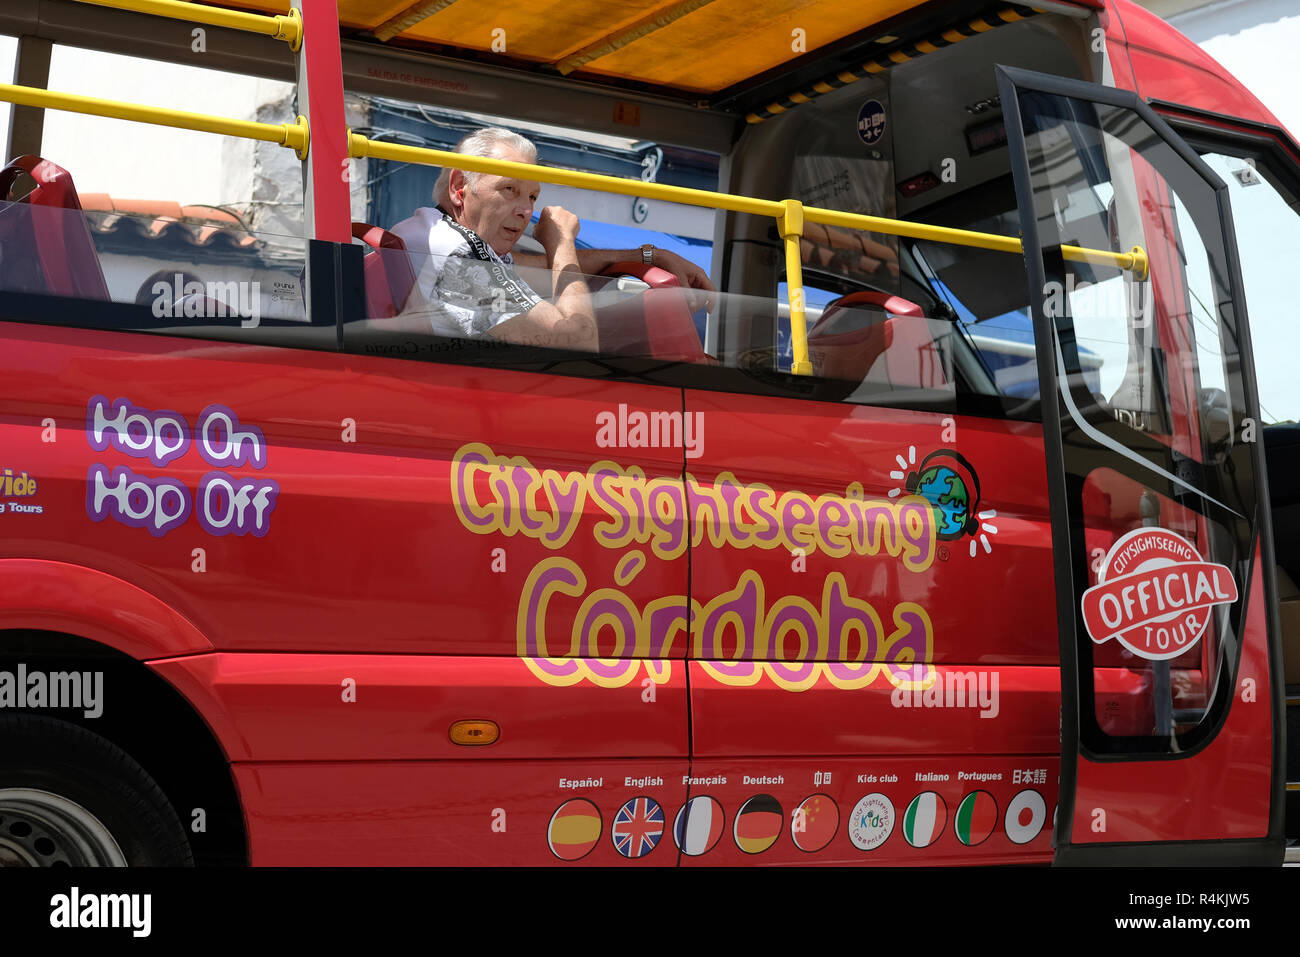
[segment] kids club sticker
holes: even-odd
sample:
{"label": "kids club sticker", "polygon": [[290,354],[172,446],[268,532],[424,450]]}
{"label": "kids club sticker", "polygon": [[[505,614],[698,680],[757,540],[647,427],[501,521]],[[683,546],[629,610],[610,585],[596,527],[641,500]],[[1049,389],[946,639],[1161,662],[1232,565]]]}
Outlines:
{"label": "kids club sticker", "polygon": [[1232,571],[1224,565],[1205,561],[1193,545],[1177,534],[1158,527],[1145,527],[1127,533],[1114,544],[1101,563],[1097,584],[1083,593],[1082,612],[1086,629],[1094,642],[1100,645],[1113,638],[1137,656],[1151,660],[1173,659],[1195,645],[1205,632],[1215,606],[1235,603],[1240,595]]}
{"label": "kids club sticker", "polygon": [[848,833],[851,841],[856,848],[865,851],[873,850],[883,844],[892,833],[895,817],[893,804],[888,797],[881,793],[876,792],[861,798],[855,806],[849,820]]}

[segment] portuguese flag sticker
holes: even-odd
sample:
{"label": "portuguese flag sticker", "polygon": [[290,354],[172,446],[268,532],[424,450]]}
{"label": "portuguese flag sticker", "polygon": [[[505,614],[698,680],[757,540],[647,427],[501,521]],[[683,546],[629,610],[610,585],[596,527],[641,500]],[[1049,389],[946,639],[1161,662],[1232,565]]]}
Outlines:
{"label": "portuguese flag sticker", "polygon": [[1238,600],[1238,586],[1229,567],[1205,561],[1193,545],[1176,533],[1157,527],[1143,527],[1127,533],[1116,542],[1104,558],[1098,574],[1098,583],[1082,595],[1082,614],[1087,631],[1094,642],[1101,645],[1113,638],[1137,656],[1151,660],[1171,660],[1194,646],[1205,633],[1215,606],[1232,604]]}
{"label": "portuguese flag sticker", "polygon": [[997,825],[998,817],[998,808],[995,800],[989,792],[980,790],[968,794],[962,801],[957,810],[954,825],[956,836],[965,846],[977,846],[989,837]]}

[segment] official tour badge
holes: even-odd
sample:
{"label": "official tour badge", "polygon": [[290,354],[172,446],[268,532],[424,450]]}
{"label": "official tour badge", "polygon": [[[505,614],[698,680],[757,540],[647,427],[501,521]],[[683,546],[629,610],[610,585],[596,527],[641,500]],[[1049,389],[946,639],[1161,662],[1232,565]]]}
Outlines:
{"label": "official tour badge", "polygon": [[1145,527],[1127,533],[1116,542],[1104,558],[1098,576],[1098,584],[1083,592],[1082,611],[1086,629],[1094,642],[1100,645],[1113,638],[1136,655],[1149,660],[1167,660],[1182,654],[1198,642],[1208,626],[1214,606],[1237,602],[1239,595],[1235,578],[1228,566],[1204,561],[1193,545],[1175,533],[1156,527]]}

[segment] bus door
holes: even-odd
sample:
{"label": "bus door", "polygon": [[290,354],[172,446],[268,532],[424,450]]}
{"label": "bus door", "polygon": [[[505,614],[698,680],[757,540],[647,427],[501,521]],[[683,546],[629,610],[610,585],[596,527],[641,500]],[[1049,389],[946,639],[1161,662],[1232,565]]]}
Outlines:
{"label": "bus door", "polygon": [[[1062,686],[1060,799],[1055,826],[1055,862],[1062,864],[1279,863],[1282,855],[1282,710],[1281,657],[1256,386],[1227,188],[1193,151],[1134,94],[1019,70],[997,68],[1024,242],[1041,390],[1057,597]],[[1093,690],[1125,674],[1133,694],[1098,698]],[[1079,250],[1113,250],[1109,258]]]}

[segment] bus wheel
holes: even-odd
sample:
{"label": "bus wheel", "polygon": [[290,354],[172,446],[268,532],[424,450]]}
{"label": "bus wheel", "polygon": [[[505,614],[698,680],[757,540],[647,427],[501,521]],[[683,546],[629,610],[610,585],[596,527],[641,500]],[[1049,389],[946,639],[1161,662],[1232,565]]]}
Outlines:
{"label": "bus wheel", "polygon": [[192,866],[192,851],[176,813],[158,785],[136,761],[107,739],[70,722],[28,714],[0,715],[0,867],[51,866]]}

